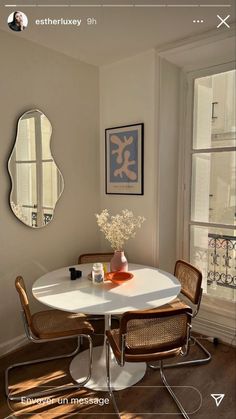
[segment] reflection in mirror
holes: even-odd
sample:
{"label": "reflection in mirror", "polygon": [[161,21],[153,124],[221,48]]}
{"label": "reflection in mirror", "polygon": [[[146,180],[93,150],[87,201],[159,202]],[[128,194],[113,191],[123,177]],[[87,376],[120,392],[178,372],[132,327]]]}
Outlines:
{"label": "reflection in mirror", "polygon": [[28,226],[36,228],[42,227],[49,223],[53,217],[56,204],[63,190],[64,186],[63,178],[53,159],[50,149],[50,142],[52,130],[51,123],[41,111],[37,110],[30,110],[22,115],[18,122],[16,141],[8,163],[8,167],[12,183],[12,187],[10,195],[10,205],[17,218]]}

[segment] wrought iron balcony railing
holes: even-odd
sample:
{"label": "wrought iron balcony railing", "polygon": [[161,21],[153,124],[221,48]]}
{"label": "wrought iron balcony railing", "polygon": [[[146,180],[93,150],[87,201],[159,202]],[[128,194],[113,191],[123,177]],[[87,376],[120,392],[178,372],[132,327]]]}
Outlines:
{"label": "wrought iron balcony railing", "polygon": [[236,288],[236,237],[232,236],[212,234],[210,233],[208,236],[208,266],[207,281],[208,285],[214,284],[232,288]]}
{"label": "wrought iron balcony railing", "polygon": [[[37,212],[33,212],[31,213],[32,227],[36,227],[38,226],[37,221]],[[43,216],[43,220],[45,225],[49,223],[52,218],[52,214],[46,213],[44,213]]]}

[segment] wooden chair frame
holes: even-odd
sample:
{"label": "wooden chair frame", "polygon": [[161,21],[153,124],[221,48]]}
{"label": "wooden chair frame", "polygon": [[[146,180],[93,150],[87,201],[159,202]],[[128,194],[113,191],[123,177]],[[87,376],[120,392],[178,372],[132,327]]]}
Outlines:
{"label": "wooden chair frame", "polygon": [[[92,260],[94,255],[94,260],[91,261],[91,263],[95,262],[94,263],[98,261],[98,260],[95,259],[96,255],[99,259],[99,261],[101,260],[101,262],[110,262],[111,258],[113,257],[114,253],[110,252],[99,252],[95,253],[89,253],[81,254],[78,258],[78,262],[79,264],[86,263],[88,262],[83,262],[83,258],[90,257]],[[101,259],[103,258],[104,256],[104,260]]]}
{"label": "wooden chair frame", "polygon": [[[50,337],[50,339],[40,338],[34,335],[29,325],[29,322],[27,318],[27,313],[23,309],[21,312],[25,331],[27,338],[32,342],[37,343],[45,343],[53,341],[58,341],[60,340],[77,338],[78,342],[75,350],[71,353],[62,355],[37,359],[14,364],[9,366],[5,371],[5,393],[8,399],[12,401],[21,401],[23,397],[41,397],[55,393],[55,392],[68,390],[81,388],[89,381],[91,377],[92,363],[92,352],[93,348],[91,336],[84,333],[66,336],[58,337]],[[79,352],[80,346],[80,342],[81,338],[87,338],[89,345],[89,369],[87,377],[84,380],[77,384],[68,385],[64,385],[56,387],[46,390],[37,392],[18,395],[14,395],[10,394],[9,389],[9,372],[15,368],[27,365],[31,365],[48,361],[53,360],[67,358],[75,355]],[[16,280],[23,279],[22,277],[17,277]],[[29,306],[27,308],[29,315],[30,313]],[[25,297],[27,298],[27,293]]]}
{"label": "wooden chair frame", "polygon": [[[135,318],[139,319],[156,318],[163,318],[171,316],[177,316],[184,313],[188,319],[185,341],[184,345],[181,348],[181,355],[184,356],[188,354],[189,346],[189,340],[191,325],[191,309],[192,308],[188,307],[183,309],[184,308],[170,310],[166,311],[158,312],[158,310],[153,310],[152,312],[142,311],[128,312],[124,314],[121,318],[120,329],[120,346],[121,356],[119,360],[113,351],[117,362],[121,367],[125,365],[126,359],[126,347],[127,323],[130,319]],[[106,338],[106,361],[107,379],[107,383],[109,394],[113,403],[114,408],[115,412],[119,418],[121,418],[111,385],[110,366],[110,354],[111,346],[109,340],[109,331],[107,331]],[[181,413],[185,419],[190,419],[184,408],[179,400],[168,383],[166,377],[164,373],[164,366],[163,361],[164,360],[160,359],[160,372],[161,380],[178,407]],[[145,353],[146,358],[146,362],[148,362],[149,358],[152,354]],[[157,354],[161,358],[161,351]],[[136,357],[135,362],[138,362]]]}
{"label": "wooden chair frame", "polygon": [[[202,273],[195,267],[187,262],[183,260],[178,260],[175,264],[174,274],[177,278],[177,267],[181,264],[187,268],[191,269],[193,271],[197,274],[199,278],[197,286],[196,294],[196,298],[192,299],[188,292],[183,288],[181,288],[181,294],[182,294],[195,305],[195,309],[191,316],[195,318],[199,311],[201,303],[202,298],[203,290],[201,286],[202,278]],[[205,357],[187,361],[183,361],[171,364],[165,364],[165,368],[171,368],[185,366],[193,366],[200,365],[208,363],[211,359],[211,355],[209,351],[199,342],[199,340],[190,333],[190,339],[193,343],[193,344],[197,345],[204,355]],[[160,367],[158,365],[148,364],[150,368],[155,369],[159,369]]]}

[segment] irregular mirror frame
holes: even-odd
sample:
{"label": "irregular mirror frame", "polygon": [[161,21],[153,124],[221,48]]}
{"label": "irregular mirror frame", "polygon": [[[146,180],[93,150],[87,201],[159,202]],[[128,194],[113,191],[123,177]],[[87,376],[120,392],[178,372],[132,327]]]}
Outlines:
{"label": "irregular mirror frame", "polygon": [[16,140],[8,162],[8,168],[11,179],[10,205],[13,212],[19,220],[28,226],[38,228],[46,226],[53,218],[56,205],[64,189],[64,182],[63,177],[55,162],[51,153],[50,144],[52,131],[52,127],[50,122],[43,112],[36,109],[25,112],[18,120]]}

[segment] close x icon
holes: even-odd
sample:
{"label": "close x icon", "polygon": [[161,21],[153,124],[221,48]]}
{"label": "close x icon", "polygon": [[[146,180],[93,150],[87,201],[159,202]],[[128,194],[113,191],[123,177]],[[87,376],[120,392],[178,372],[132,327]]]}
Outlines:
{"label": "close x icon", "polygon": [[226,22],[230,17],[230,15],[228,15],[224,18],[223,18],[219,15],[217,15],[217,17],[220,21],[220,22],[217,26],[217,28],[219,28],[224,25],[225,26],[228,28],[230,28],[230,25]]}

